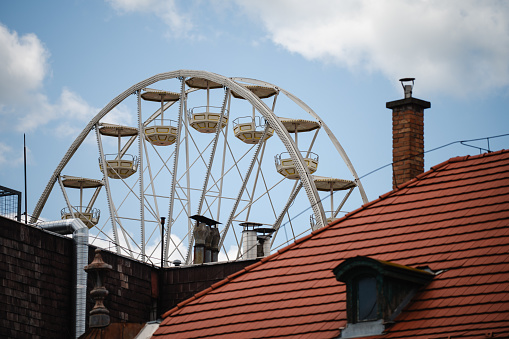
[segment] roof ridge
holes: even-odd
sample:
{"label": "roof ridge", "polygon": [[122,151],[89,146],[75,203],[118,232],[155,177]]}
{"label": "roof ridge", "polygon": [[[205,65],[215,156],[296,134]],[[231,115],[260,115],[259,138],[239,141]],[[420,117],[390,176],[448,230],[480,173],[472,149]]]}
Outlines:
{"label": "roof ridge", "polygon": [[509,149],[502,149],[500,150],[491,152],[487,152],[476,155],[469,155],[452,157],[445,161],[432,167],[441,167],[446,164],[460,162],[468,160],[478,160],[476,159],[487,157],[494,156],[506,153],[509,153]]}
{"label": "roof ridge", "polygon": [[176,305],[176,306],[165,313],[162,314],[162,318],[165,318],[173,313],[179,309],[183,307],[191,302],[196,299],[197,299],[195,294],[193,296],[187,299]]}
{"label": "roof ridge", "polygon": [[[509,150],[504,149],[492,152],[487,152],[477,155],[470,155],[453,157],[438,164],[429,168],[429,170],[419,174],[412,179],[402,184],[391,191],[380,196],[380,198],[384,197],[384,198],[388,197],[392,193],[399,190],[403,189],[433,172],[438,170],[450,164],[470,160],[478,160],[476,159],[492,156],[494,156],[505,153],[509,153]],[[376,200],[371,202],[375,202]]]}

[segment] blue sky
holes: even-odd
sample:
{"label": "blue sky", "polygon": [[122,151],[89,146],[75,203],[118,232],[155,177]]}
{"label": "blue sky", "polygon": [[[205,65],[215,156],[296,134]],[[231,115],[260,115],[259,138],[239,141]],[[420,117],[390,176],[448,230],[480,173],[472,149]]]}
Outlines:
{"label": "blue sky", "polygon": [[[130,86],[155,74],[181,69],[205,70],[226,76],[254,78],[280,86],[306,102],[329,126],[344,148],[360,177],[391,162],[391,114],[384,103],[404,97],[398,78],[416,77],[414,96],[431,102],[431,108],[425,112],[425,149],[429,150],[455,141],[509,134],[509,4],[504,1],[274,1],[192,1],[126,0],[94,1],[74,0],[69,1],[1,1],[0,6],[0,184],[23,192],[23,133],[26,133],[28,152],[28,204],[30,213],[54,169],[74,139],[93,116],[111,100]],[[391,171],[388,167],[361,179],[371,201],[391,189]],[[426,169],[451,157],[468,154],[478,154],[479,150],[456,144],[425,154]],[[509,147],[509,137],[490,139],[491,151]],[[97,162],[97,149],[83,154],[83,162]],[[361,205],[360,197],[355,195],[352,209]],[[59,210],[42,216],[50,218],[58,217]],[[486,148],[485,140],[471,143]],[[117,116],[130,109],[119,107]]]}

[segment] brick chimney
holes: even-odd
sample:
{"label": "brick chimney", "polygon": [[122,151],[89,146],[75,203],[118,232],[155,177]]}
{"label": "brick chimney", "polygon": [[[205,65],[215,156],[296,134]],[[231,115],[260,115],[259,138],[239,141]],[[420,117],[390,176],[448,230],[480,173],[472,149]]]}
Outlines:
{"label": "brick chimney", "polygon": [[386,108],[392,109],[393,129],[393,188],[395,188],[424,172],[424,121],[423,116],[424,110],[431,107],[430,102],[411,97],[415,78],[404,78],[400,80],[404,90],[404,99],[397,100],[386,103]]}

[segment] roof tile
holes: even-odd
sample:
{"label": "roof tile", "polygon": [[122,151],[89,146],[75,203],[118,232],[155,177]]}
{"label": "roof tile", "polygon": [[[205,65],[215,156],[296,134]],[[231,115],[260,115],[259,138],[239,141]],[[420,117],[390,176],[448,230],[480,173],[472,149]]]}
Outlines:
{"label": "roof tile", "polygon": [[414,267],[427,266],[436,271],[442,270],[427,287],[416,296],[385,334],[375,338],[440,338],[463,336],[467,338],[481,338],[490,330],[498,337],[509,334],[509,295],[508,291],[509,269],[508,259],[509,243],[509,151],[500,151],[485,155],[455,158],[434,167],[426,173],[352,212],[342,218],[280,250],[276,253],[216,284],[168,312],[154,337],[218,337],[229,335],[244,337],[339,337],[339,328],[346,325],[345,285],[336,280],[331,270],[344,260],[358,255],[367,256]]}

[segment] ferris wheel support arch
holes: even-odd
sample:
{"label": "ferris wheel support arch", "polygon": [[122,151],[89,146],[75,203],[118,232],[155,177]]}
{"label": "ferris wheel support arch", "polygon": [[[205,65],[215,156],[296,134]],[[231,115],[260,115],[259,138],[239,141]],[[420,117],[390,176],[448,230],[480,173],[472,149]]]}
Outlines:
{"label": "ferris wheel support arch", "polygon": [[[87,125],[73,142],[63,157],[50,178],[34,209],[30,222],[35,223],[38,219],[47,201],[57,179],[62,171],[88,135],[104,116],[130,95],[159,81],[176,78],[199,77],[218,83],[235,92],[250,103],[266,120],[275,131],[287,150],[295,165],[316,219],[316,229],[325,225],[325,214],[316,188],[312,183],[312,177],[307,167],[303,165],[304,161],[302,156],[294,142],[280,120],[276,117],[268,106],[252,92],[235,81],[240,81],[244,78],[229,78],[211,72],[191,70],[178,70],[173,72],[160,73],[135,84],[120,94],[108,103]],[[333,138],[336,147],[352,172],[359,187],[364,200],[365,195],[357,176],[337,139]],[[288,92],[283,91],[310,114],[319,120],[322,126],[326,126],[310,108]],[[330,129],[326,128],[327,134],[331,137]]]}

